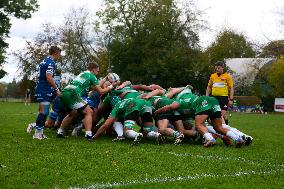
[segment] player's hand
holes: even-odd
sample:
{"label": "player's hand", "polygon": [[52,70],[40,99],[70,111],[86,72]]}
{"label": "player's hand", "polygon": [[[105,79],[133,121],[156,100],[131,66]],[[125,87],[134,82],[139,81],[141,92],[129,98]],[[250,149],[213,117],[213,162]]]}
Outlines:
{"label": "player's hand", "polygon": [[232,107],[233,103],[233,101],[229,99],[228,103],[228,107]]}
{"label": "player's hand", "polygon": [[60,90],[58,89],[56,89],[57,94],[58,96],[62,96],[62,94]]}

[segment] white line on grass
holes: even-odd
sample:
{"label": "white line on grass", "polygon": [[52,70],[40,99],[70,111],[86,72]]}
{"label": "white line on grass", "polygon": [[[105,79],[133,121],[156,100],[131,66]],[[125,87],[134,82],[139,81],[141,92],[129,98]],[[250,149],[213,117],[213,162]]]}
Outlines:
{"label": "white line on grass", "polygon": [[275,173],[278,171],[283,171],[283,169],[280,169],[276,170],[271,170],[258,172],[254,171],[244,172],[239,172],[228,174],[217,174],[213,173],[203,174],[188,175],[184,176],[170,177],[147,178],[140,180],[119,181],[111,183],[99,183],[95,184],[85,187],[69,187],[69,189],[100,189],[117,187],[121,187],[121,186],[125,187],[130,185],[145,184],[155,183],[172,182],[180,181],[195,180],[205,178],[229,177],[238,177],[246,175],[262,175]]}
{"label": "white line on grass", "polygon": [[247,160],[241,157],[229,157],[213,156],[208,155],[204,156],[195,154],[191,154],[187,153],[180,154],[173,152],[168,152],[169,154],[179,157],[192,157],[204,159],[213,160],[229,160],[245,162],[256,163],[258,163],[252,160]]}

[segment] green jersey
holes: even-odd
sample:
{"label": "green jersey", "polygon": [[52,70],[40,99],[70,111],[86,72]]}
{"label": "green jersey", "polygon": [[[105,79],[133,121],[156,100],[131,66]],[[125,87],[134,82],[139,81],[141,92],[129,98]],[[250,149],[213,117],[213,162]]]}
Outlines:
{"label": "green jersey", "polygon": [[185,89],[180,92],[181,93],[175,94],[172,98],[172,99],[177,100],[189,98],[194,98],[192,97],[197,96],[193,94],[191,89],[187,88],[185,88]]}
{"label": "green jersey", "polygon": [[214,113],[218,111],[221,111],[221,109],[218,102],[215,98],[206,96],[202,96],[200,97],[196,96],[196,98],[190,98],[192,99],[186,98],[188,99],[182,99],[178,101],[180,105],[178,111],[182,114],[184,115],[193,117],[199,113],[202,112],[209,110],[212,110],[209,112]]}
{"label": "green jersey", "polygon": [[125,99],[116,104],[110,115],[115,117],[118,118],[123,118],[131,113],[135,111],[139,111],[140,116],[141,115],[147,112],[151,113],[152,115],[153,108],[150,103],[142,99]]}
{"label": "green jersey", "polygon": [[115,90],[112,91],[112,94],[115,95],[119,95],[123,93],[124,93],[123,99],[137,98],[140,94],[139,92],[131,87],[131,85],[129,85],[121,89]]}
{"label": "green jersey", "polygon": [[65,87],[64,90],[67,89],[67,90],[69,89],[73,90],[80,96],[81,96],[89,92],[90,86],[95,86],[99,84],[98,80],[94,74],[93,74],[89,71],[85,71],[81,73],[80,73],[76,78],[72,80],[70,84]]}
{"label": "green jersey", "polygon": [[175,101],[173,100],[163,96],[152,96],[154,97],[150,97],[148,100],[156,110],[157,109],[164,107],[164,106],[172,104]]}

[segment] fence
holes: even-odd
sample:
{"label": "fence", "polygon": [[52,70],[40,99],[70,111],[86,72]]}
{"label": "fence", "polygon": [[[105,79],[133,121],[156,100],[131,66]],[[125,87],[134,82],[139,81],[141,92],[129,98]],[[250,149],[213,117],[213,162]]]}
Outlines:
{"label": "fence", "polygon": [[21,98],[0,98],[0,102],[25,102],[25,99]]}

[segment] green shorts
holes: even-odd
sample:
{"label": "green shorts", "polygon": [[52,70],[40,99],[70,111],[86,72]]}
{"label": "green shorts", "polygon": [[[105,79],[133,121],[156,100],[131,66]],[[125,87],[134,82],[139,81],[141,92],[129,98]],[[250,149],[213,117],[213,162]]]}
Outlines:
{"label": "green shorts", "polygon": [[70,89],[63,89],[62,94],[62,96],[60,98],[64,104],[66,106],[70,109],[74,109],[77,110],[87,105],[87,102],[82,99],[75,91],[76,90]]}
{"label": "green shorts", "polygon": [[213,114],[214,113],[220,111],[221,111],[220,105],[219,104],[217,100],[213,97],[206,96],[202,96],[198,98],[193,104],[193,106],[195,110],[195,115],[196,115],[201,112],[203,112],[207,110],[211,110]]}

